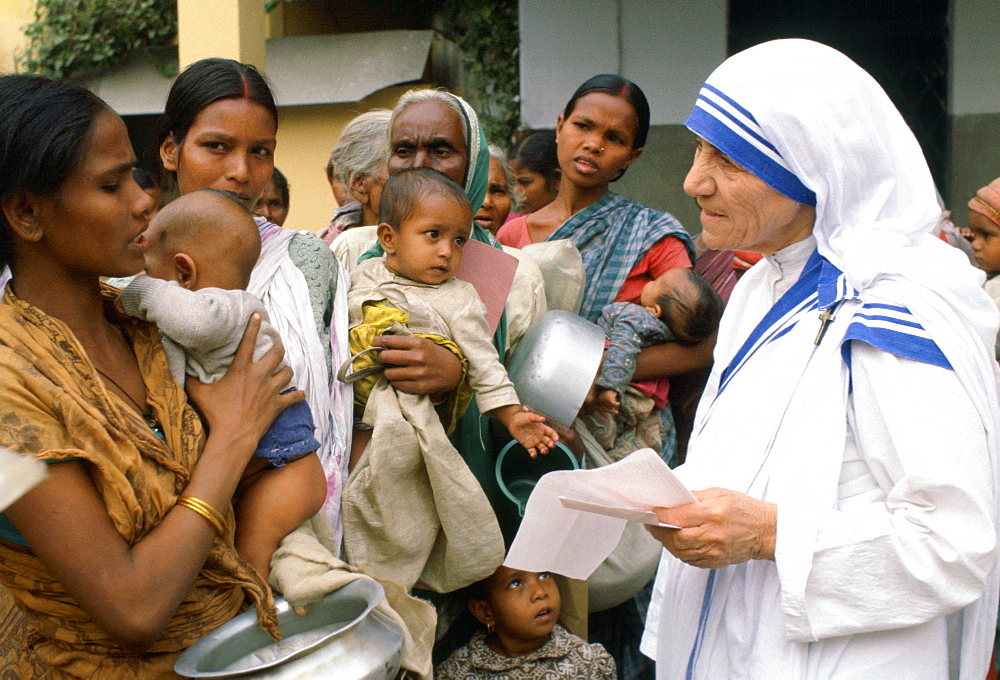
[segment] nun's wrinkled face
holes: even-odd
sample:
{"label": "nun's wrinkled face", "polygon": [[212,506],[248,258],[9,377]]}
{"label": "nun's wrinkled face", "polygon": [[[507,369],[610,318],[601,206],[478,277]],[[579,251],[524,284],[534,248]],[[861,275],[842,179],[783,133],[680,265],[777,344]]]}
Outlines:
{"label": "nun's wrinkled face", "polygon": [[771,254],[805,238],[811,233],[815,219],[815,209],[799,203],[785,196],[739,165],[702,138],[698,138],[693,164],[684,181],[684,191],[695,199],[701,209],[702,239],[707,247],[718,250],[735,249]]}

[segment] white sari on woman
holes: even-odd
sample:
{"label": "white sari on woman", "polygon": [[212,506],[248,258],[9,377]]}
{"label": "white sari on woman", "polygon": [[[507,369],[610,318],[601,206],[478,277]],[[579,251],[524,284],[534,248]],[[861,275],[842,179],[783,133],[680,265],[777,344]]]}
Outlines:
{"label": "white sari on woman", "polygon": [[[305,391],[316,429],[315,436],[321,447],[317,452],[326,474],[328,490],[324,513],[334,530],[338,545],[342,534],[341,499],[346,472],[351,430],[352,396],[350,387],[336,380],[330,366],[339,366],[350,356],[347,347],[347,292],[350,287],[349,275],[331,258],[337,277],[336,293],[332,305],[328,348],[318,331],[308,281],[289,255],[291,241],[305,232],[286,230],[257,217],[262,240],[261,254],[255,267],[247,290],[261,299],[268,312],[269,319],[281,336],[285,349],[285,359],[294,371],[294,386]],[[326,246],[320,241],[322,254],[330,254]]]}
{"label": "white sari on woman", "polygon": [[762,44],[728,59],[708,80],[687,126],[784,195],[817,208],[813,235],[760,262],[737,285],[720,329],[713,373],[699,408],[687,462],[677,472],[690,488],[724,487],[778,504],[775,561],[750,561],[711,571],[690,566],[663,552],[642,650],[657,660],[657,678],[909,678],[984,678],[990,655],[997,613],[998,411],[997,368],[991,353],[997,317],[976,273],[961,254],[929,235],[939,216],[932,180],[916,140],[878,84],[845,56],[815,42],[788,40]]}

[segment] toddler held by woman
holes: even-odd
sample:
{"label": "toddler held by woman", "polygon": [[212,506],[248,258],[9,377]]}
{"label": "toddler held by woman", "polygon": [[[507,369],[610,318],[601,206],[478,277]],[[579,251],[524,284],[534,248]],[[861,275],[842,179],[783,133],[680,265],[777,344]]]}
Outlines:
{"label": "toddler held by woman", "polygon": [[[413,332],[426,335],[455,352],[467,364],[468,382],[482,412],[497,418],[513,437],[533,454],[546,452],[559,440],[555,431],[544,423],[544,417],[523,408],[492,343],[483,305],[472,285],[454,278],[462,258],[462,247],[469,238],[472,222],[471,206],[463,190],[443,174],[426,168],[412,168],[391,176],[382,192],[378,238],[385,252],[384,258],[372,258],[361,263],[353,273],[350,295],[350,347],[355,356],[354,369],[360,373],[370,373],[356,360],[372,350],[370,340],[381,332],[392,332],[391,322],[396,320]],[[355,383],[355,404],[360,421],[373,381]],[[363,429],[356,437],[351,457],[351,467],[360,457],[366,439]],[[447,431],[468,402],[468,397],[444,418]],[[377,361],[369,358],[370,371],[378,371]]]}

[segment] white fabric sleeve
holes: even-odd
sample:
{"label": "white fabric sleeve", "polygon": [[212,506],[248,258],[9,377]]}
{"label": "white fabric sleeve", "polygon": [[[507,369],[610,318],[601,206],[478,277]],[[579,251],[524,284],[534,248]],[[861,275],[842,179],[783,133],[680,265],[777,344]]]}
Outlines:
{"label": "white fabric sleeve", "polygon": [[506,350],[508,354],[514,350],[523,335],[535,320],[547,311],[547,305],[543,275],[539,267],[532,257],[520,250],[504,246],[503,251],[518,259],[518,264],[505,307],[507,318],[507,331]]}
{"label": "white fabric sleeve", "polygon": [[[775,558],[781,583],[781,602],[788,640],[805,641],[916,625],[956,611],[980,597],[996,559],[993,494],[985,432],[970,399],[951,370],[896,357],[859,342],[853,342],[851,402],[848,409],[848,447],[854,446],[877,486],[859,498],[841,478],[839,509],[818,512],[779,504]],[[804,581],[792,582],[787,574],[808,574]]]}

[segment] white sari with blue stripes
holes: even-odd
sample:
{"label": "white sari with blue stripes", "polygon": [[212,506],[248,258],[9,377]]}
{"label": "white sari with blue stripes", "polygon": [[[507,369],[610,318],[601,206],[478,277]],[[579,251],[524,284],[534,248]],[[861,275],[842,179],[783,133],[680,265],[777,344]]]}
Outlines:
{"label": "white sari with blue stripes", "polygon": [[[735,678],[788,680],[830,678],[983,679],[992,648],[1000,583],[997,571],[998,480],[1000,444],[1000,395],[992,349],[997,330],[996,309],[980,287],[981,279],[961,253],[929,235],[940,214],[931,177],[916,139],[877,82],[842,54],[808,40],[782,40],[761,44],[729,58],[710,76],[686,125],[777,192],[816,209],[812,236],[760,262],[738,283],[722,320],[712,376],[700,405],[686,463],[678,472],[690,488],[726,487],[778,505],[775,561],[753,560],[712,571],[688,566],[664,552],[642,649],[656,659],[658,679]],[[820,312],[833,315],[821,337]]]}
{"label": "white sari with blue stripes", "polygon": [[[729,309],[743,309],[743,314],[726,316],[716,352],[716,366],[699,411],[687,464],[676,471],[690,488],[728,487],[779,504],[777,561],[753,561],[716,570],[693,568],[663,552],[643,649],[657,660],[658,678],[880,678],[914,662],[909,678],[949,678],[946,615],[978,598],[993,564],[992,490],[985,433],[947,357],[905,306],[870,295],[863,302],[839,270],[817,253],[811,237],[760,263],[738,285]],[[967,531],[977,538],[962,550],[940,536]],[[834,317],[818,345],[819,313],[832,308]],[[797,282],[777,300],[768,295],[789,277]],[[927,413],[915,423],[913,409],[923,400]],[[907,383],[917,389],[898,392]]]}

